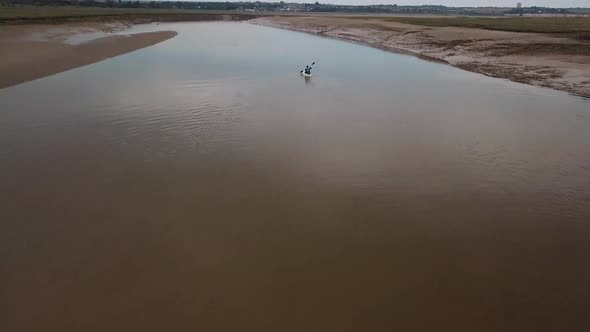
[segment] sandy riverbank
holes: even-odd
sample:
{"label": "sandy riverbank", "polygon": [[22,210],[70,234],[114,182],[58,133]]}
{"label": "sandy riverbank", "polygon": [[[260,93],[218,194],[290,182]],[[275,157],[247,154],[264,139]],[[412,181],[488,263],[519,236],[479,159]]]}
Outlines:
{"label": "sandy riverbank", "polygon": [[[127,53],[156,44],[176,36],[176,31],[165,31],[131,34],[113,34],[127,27],[123,24],[90,22],[56,25],[19,25],[3,26],[0,32],[0,49],[2,49],[2,61],[0,61],[0,88],[11,86],[97,62],[109,58]],[[73,43],[68,39],[78,34],[94,34],[100,37],[80,43]]]}
{"label": "sandy riverbank", "polygon": [[547,87],[568,92],[577,95],[590,97],[590,42],[573,38],[569,35],[500,31],[458,27],[428,27],[383,20],[378,18],[367,18],[327,17],[279,16],[253,19],[253,23],[299,31],[358,42],[382,49],[399,52],[406,52],[444,62],[463,69],[495,77],[532,85]]}

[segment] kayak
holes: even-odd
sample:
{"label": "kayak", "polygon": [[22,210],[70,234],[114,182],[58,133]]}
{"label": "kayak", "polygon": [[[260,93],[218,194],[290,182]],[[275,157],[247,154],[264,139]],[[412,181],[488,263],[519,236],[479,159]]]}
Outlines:
{"label": "kayak", "polygon": [[310,77],[313,75],[311,74],[301,73],[302,76],[306,77]]}

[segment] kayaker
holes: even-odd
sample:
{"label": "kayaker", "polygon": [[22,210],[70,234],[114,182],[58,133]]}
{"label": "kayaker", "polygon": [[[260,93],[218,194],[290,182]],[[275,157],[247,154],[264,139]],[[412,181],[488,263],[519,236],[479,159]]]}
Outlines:
{"label": "kayaker", "polygon": [[[309,65],[306,65],[305,69],[300,71],[299,73],[302,75],[309,76],[311,76],[311,71],[312,67]],[[313,65],[317,62],[314,61],[311,65]]]}

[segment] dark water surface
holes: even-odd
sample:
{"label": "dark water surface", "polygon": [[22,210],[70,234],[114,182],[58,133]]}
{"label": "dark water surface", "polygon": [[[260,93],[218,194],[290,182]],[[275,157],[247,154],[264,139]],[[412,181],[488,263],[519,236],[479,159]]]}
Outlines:
{"label": "dark water surface", "polygon": [[[557,92],[492,79],[441,65],[348,43],[241,23],[194,23],[157,26],[178,31],[178,37],[153,47],[29,83],[0,90],[0,330],[5,332],[36,331],[300,331],[590,331],[590,101]],[[306,82],[297,72],[315,59],[314,77]]]}

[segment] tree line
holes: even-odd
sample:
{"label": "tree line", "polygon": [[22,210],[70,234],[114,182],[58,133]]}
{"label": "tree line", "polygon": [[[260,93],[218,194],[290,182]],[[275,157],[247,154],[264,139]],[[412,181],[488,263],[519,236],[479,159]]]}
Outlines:
{"label": "tree line", "polygon": [[201,10],[261,11],[283,11],[306,12],[331,12],[354,13],[386,13],[417,14],[489,15],[508,14],[536,14],[540,13],[563,14],[569,13],[568,9],[538,7],[514,8],[500,8],[492,12],[477,8],[460,8],[435,5],[409,6],[399,6],[395,4],[387,5],[360,5],[356,6],[348,5],[323,4],[318,2],[312,3],[262,2],[204,2],[182,1],[143,1],[121,0],[0,0],[0,5],[10,6],[21,5],[46,6],[69,6],[115,8],[143,8]]}

